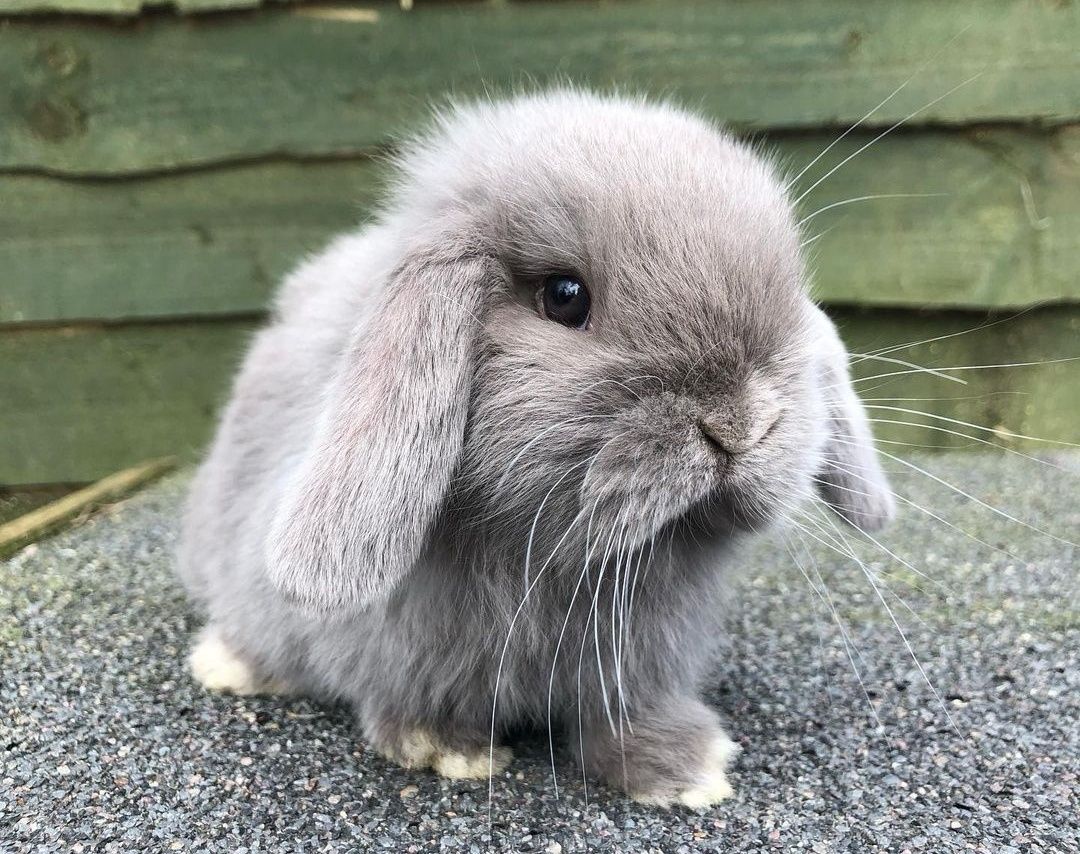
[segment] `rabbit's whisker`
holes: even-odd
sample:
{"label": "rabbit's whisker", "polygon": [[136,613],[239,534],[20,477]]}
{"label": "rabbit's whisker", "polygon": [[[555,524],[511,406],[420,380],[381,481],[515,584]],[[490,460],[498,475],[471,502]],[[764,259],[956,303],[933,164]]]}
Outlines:
{"label": "rabbit's whisker", "polygon": [[[590,623],[592,623],[594,635],[597,631],[596,626],[598,619],[596,608],[601,589],[605,566],[616,531],[614,525],[605,547],[604,556],[597,565],[599,571],[595,588],[592,584],[589,561],[585,562],[585,576],[591,595],[591,599],[582,633],[577,664],[576,680],[577,684],[577,711],[579,746],[584,784],[586,775],[584,745],[584,738],[582,722],[582,670],[585,646],[588,640]],[[616,732],[607,701],[606,689],[601,688],[604,705],[613,736]],[[599,678],[603,686],[602,670]]]}
{"label": "rabbit's whisker", "polygon": [[[824,515],[825,519],[842,542],[846,544],[850,553],[864,574],[891,620],[921,676],[941,707],[949,723],[957,734],[961,734],[945,702],[931,681],[887,599],[881,589],[884,584],[865,564],[852,549],[844,533],[829,515]],[[883,551],[909,568],[910,564],[900,559],[867,532],[861,532]]]}
{"label": "rabbit's whisker", "polygon": [[983,72],[979,72],[953,87],[943,94],[932,100],[893,124],[839,162],[802,192],[792,203],[795,208],[806,196],[851,161],[920,113],[930,108],[980,77]]}
{"label": "rabbit's whisker", "polygon": [[587,618],[582,633],[577,664],[577,705],[579,748],[582,764],[583,782],[586,775],[582,715],[582,668],[584,657],[584,650],[589,638],[589,629],[591,623],[597,654],[599,685],[604,708],[612,734],[616,733],[608,702],[608,698],[599,657],[598,626],[599,618],[597,608],[608,557],[617,531],[614,523],[608,538],[603,557],[597,564],[598,574],[594,588],[588,563],[586,563],[586,579],[591,595]]}
{"label": "rabbit's whisker", "polygon": [[489,820],[493,794],[494,754],[494,744],[497,721],[497,710],[503,670],[507,653],[515,626],[531,594],[550,565],[556,553],[565,541],[584,511],[580,510],[575,516],[543,565],[527,588],[510,621],[502,648],[496,673],[493,692],[489,745],[488,796]]}
{"label": "rabbit's whisker", "polygon": [[[979,325],[955,332],[889,346],[871,351],[867,356],[872,355],[876,356],[885,355],[901,350],[949,339],[985,330],[995,326],[1013,321],[1033,310],[1036,306],[1031,306],[1006,317],[992,321],[980,323]],[[856,359],[856,363],[862,359]]]}
{"label": "rabbit's whisker", "polygon": [[[589,621],[592,617],[590,609],[583,628],[576,670],[577,716],[578,744],[581,765],[584,796],[586,807],[588,803],[587,771],[586,767],[584,745],[584,730],[582,718],[582,664],[585,644],[588,636]],[[588,561],[585,561],[584,573],[591,591],[592,587]]]}
{"label": "rabbit's whisker", "polygon": [[[882,587],[883,591],[893,598],[901,606],[921,625],[925,628],[930,628],[926,621],[917,613],[903,597],[885,583],[886,579],[895,581],[918,592],[924,596],[930,595],[925,589],[910,580],[884,569],[873,569],[872,571]],[[937,582],[905,563],[913,571],[939,586]],[[850,557],[855,560],[853,552]],[[904,562],[901,558],[896,559]]]}
{"label": "rabbit's whisker", "polygon": [[1016,517],[982,500],[941,478],[912,463],[885,451],[879,449],[878,453],[910,469],[919,473],[944,486],[953,492],[974,502],[999,516],[1013,522],[1062,544],[1080,548],[1078,544],[1049,532]]}
{"label": "rabbit's whisker", "polygon": [[788,544],[788,551],[800,572],[810,587],[827,607],[840,633],[845,652],[872,716],[878,728],[884,727],[867,688],[861,672],[855,660],[855,653],[862,660],[862,656],[850,635],[845,623],[841,617],[810,550],[802,536],[803,527],[796,525],[796,534],[812,563],[820,588],[814,583],[801,562]]}
{"label": "rabbit's whisker", "polygon": [[[625,625],[625,604],[626,586],[629,575],[629,560],[634,556],[626,539],[630,530],[624,526],[620,541],[619,549],[616,554],[616,573],[612,593],[612,636],[611,640],[614,673],[618,695],[620,722],[620,743],[625,767],[625,754],[623,739],[623,724],[632,733],[623,684],[622,654]],[[634,492],[634,484],[639,473],[635,470],[625,490],[630,497],[624,511],[629,512]],[[619,621],[618,640],[616,640],[615,621],[617,616]],[[626,565],[622,566],[625,555]]]}
{"label": "rabbit's whisker", "polygon": [[[630,630],[630,607],[632,600],[633,585],[636,581],[644,553],[644,545],[637,547],[632,580],[628,562],[624,582],[621,600],[620,631],[618,657],[619,669],[622,674],[625,660],[625,649]],[[626,724],[629,732],[633,735],[633,728],[628,710],[626,710]],[[629,557],[634,558],[633,553]]]}
{"label": "rabbit's whisker", "polygon": [[800,228],[806,223],[825,212],[852,204],[873,200],[905,199],[910,198],[938,198],[948,196],[948,193],[899,193],[895,194],[875,194],[853,197],[824,205],[801,219],[796,225]]}
{"label": "rabbit's whisker", "polygon": [[584,500],[584,490],[590,480],[594,466],[602,453],[607,447],[619,439],[629,435],[632,431],[622,431],[607,439],[593,455],[591,459],[590,464],[582,478],[579,493],[580,498]]}
{"label": "rabbit's whisker", "polygon": [[884,106],[909,85],[914,78],[928,67],[950,46],[971,27],[969,25],[964,27],[922,63],[911,75],[875,106],[831,142],[817,155],[801,169],[799,173],[787,183],[789,187],[793,186],[815,165],[824,157],[839,143],[851,133],[861,126]]}
{"label": "rabbit's whisker", "polygon": [[931,450],[955,450],[959,448],[967,448],[971,445],[963,444],[931,444],[915,442],[909,442],[901,440],[880,438],[875,436],[874,439],[875,444],[883,444],[896,446],[910,449]]}
{"label": "rabbit's whisker", "polygon": [[805,174],[834,148],[838,144],[875,114],[876,112],[904,89],[922,69],[920,68],[906,80],[898,86],[886,97],[833,140],[795,175],[788,183],[788,188],[793,188]]}
{"label": "rabbit's whisker", "polygon": [[613,528],[612,534],[600,565],[595,593],[592,600],[592,617],[594,646],[601,696],[603,700],[605,713],[613,737],[617,737],[617,728],[610,707],[607,685],[604,676],[604,670],[599,639],[599,598],[602,590],[602,586],[607,570],[611,547],[614,543],[617,534],[621,534],[620,529]]}
{"label": "rabbit's whisker", "polygon": [[[538,507],[531,526],[527,544],[524,565],[524,582],[526,589],[530,589],[530,568],[532,549],[537,526],[543,510],[552,494],[565,479],[574,471],[587,463],[591,463],[591,459],[586,459],[568,467],[549,489]],[[569,534],[570,528],[568,527],[563,539]],[[559,540],[560,546],[563,540]],[[571,527],[574,524],[572,520]]]}
{"label": "rabbit's whisker", "polygon": [[511,460],[497,484],[495,491],[497,493],[501,492],[513,467],[523,454],[538,441],[551,432],[566,425],[591,420],[601,420],[607,416],[577,416],[562,420],[545,428],[522,447]]}
{"label": "rabbit's whisker", "polygon": [[[954,592],[945,585],[914,566],[908,561],[891,551],[865,531],[859,531],[859,533],[894,560],[898,562],[913,573],[941,590],[948,597],[955,596]],[[925,595],[930,595],[914,582],[897,577],[901,582]],[[813,523],[819,530],[825,532],[820,523],[822,516],[815,518],[808,515],[802,516],[805,520]],[[823,512],[825,519],[839,534],[840,530],[832,521],[832,517]],[[821,510],[826,506],[820,500],[812,502],[815,509]],[[897,596],[902,605],[910,611],[909,605]],[[879,577],[889,575],[885,570],[877,573]],[[850,541],[845,539],[845,545],[851,550]],[[921,617],[912,611],[913,616],[922,621]]]}
{"label": "rabbit's whisker", "polygon": [[[963,438],[973,443],[977,443],[1003,451],[1041,465],[1061,471],[1066,471],[1062,467],[1048,460],[1044,460],[997,442],[992,441],[960,431],[954,430],[937,425],[899,419],[877,418],[867,418],[868,422],[874,424],[885,424],[909,427],[943,433]],[[882,440],[888,444],[909,444],[892,440]],[[935,417],[929,413],[921,413],[929,417]]]}
{"label": "rabbit's whisker", "polygon": [[989,549],[1000,553],[1021,563],[1024,559],[1003,547],[991,544],[945,518],[924,507],[908,498],[894,491],[893,494],[896,499],[904,504],[913,508],[977,543]]}
{"label": "rabbit's whisker", "polygon": [[[627,621],[628,613],[628,599],[633,568],[640,563],[643,550],[643,545],[639,544],[628,546],[625,554],[623,575],[619,598],[619,622],[618,649],[616,659],[620,680],[620,691],[623,685],[622,678],[626,672],[624,668],[624,656],[627,636],[629,628]],[[633,733],[632,723],[630,719],[629,707],[624,694],[623,699],[623,706],[625,714],[625,721],[628,732]]]}
{"label": "rabbit's whisker", "polygon": [[[989,548],[999,551],[1004,551],[989,544],[929,510],[924,508],[892,489],[888,489],[889,493],[897,500],[922,512],[962,534]],[[861,495],[869,496],[869,493],[827,482],[819,478],[815,477],[811,479],[816,483],[829,486],[830,488]],[[914,569],[912,569],[939,587],[950,597],[955,595],[954,591],[937,581]],[[848,473],[856,478],[860,475],[849,471]]]}
{"label": "rabbit's whisker", "polygon": [[856,353],[849,351],[849,356],[859,357],[859,361],[868,360],[879,361],[904,367],[914,369],[919,372],[924,372],[953,382],[957,382],[963,384],[963,380],[950,375],[934,368],[927,367],[908,361],[882,355],[866,354]]}
{"label": "rabbit's whisker", "polygon": [[610,384],[618,386],[622,388],[630,394],[634,396],[639,402],[643,402],[641,395],[626,384],[641,379],[657,379],[661,384],[661,389],[664,386],[661,379],[652,375],[641,375],[627,378],[626,382],[610,378],[600,380],[589,384],[578,393],[577,397],[579,401],[588,391],[603,385]]}
{"label": "rabbit's whisker", "polygon": [[[841,491],[862,496],[872,497],[873,493],[863,490],[859,490],[852,487],[831,483],[819,477],[814,476],[810,479],[816,483],[840,490]],[[846,472],[850,474],[850,470],[845,469]],[[794,509],[790,507],[787,509]]]}
{"label": "rabbit's whisker", "polygon": [[[914,369],[880,373],[862,377],[853,377],[850,381],[853,387],[858,383],[872,382],[886,379],[898,376],[906,376],[914,374],[930,374],[932,369],[935,375],[940,375],[943,370],[956,370],[956,368],[937,368],[933,369],[921,368],[914,368]],[[950,377],[951,381],[956,382],[962,385],[968,385],[967,380],[962,378]],[[823,390],[829,390],[842,387],[842,383],[835,383],[835,384],[823,386]],[[875,389],[881,386],[875,386]]]}
{"label": "rabbit's whisker", "polygon": [[603,565],[615,532],[614,526],[605,549],[605,558],[600,563],[600,571],[594,593],[590,570],[590,561],[587,557],[583,565],[583,574],[590,593],[591,602],[587,612],[587,616],[582,632],[576,669],[577,715],[579,755],[581,763],[583,787],[586,806],[588,805],[588,792],[584,745],[584,730],[582,716],[582,668],[584,656],[584,651],[589,635],[589,624],[598,620],[595,608],[596,604],[596,599],[599,595],[603,576]]}
{"label": "rabbit's whisker", "polygon": [[557,640],[552,660],[547,696],[547,725],[553,784],[555,797],[559,799],[559,793],[556,768],[552,722],[552,704],[554,680],[560,651],[572,613],[575,604],[586,574],[591,556],[591,538],[594,516],[599,499],[595,499],[590,513],[586,531],[585,555],[582,568],[570,599],[564,619]]}
{"label": "rabbit's whisker", "polygon": [[641,570],[643,564],[647,569],[653,558],[655,546],[655,538],[651,535],[648,542],[648,558],[645,557],[645,548],[644,544],[639,548],[638,555],[630,585],[627,606],[627,634],[629,637],[632,624],[634,603],[639,582],[642,578]]}
{"label": "rabbit's whisker", "polygon": [[[989,543],[940,515],[905,496],[890,487],[889,493],[898,501],[917,510],[958,533],[991,550],[998,552],[1018,561],[1024,560],[1007,549]],[[837,463],[832,463],[839,468],[843,469],[851,476],[858,479],[864,479],[860,473],[842,466]],[[954,591],[938,582],[934,582],[951,597],[955,595]],[[834,483],[831,488],[839,488]],[[821,482],[816,477],[814,480]]]}
{"label": "rabbit's whisker", "polygon": [[[1068,447],[1080,447],[1080,444],[1014,433],[1010,431],[992,428],[977,424],[924,411],[879,404],[867,404],[864,408],[871,409],[890,410],[906,414],[919,415],[928,418],[970,428],[1002,437],[1034,441]],[[1046,461],[1031,457],[1026,457],[1037,462],[1050,464]]]}
{"label": "rabbit's whisker", "polygon": [[[898,376],[902,376],[921,373],[966,371],[1028,367],[1077,361],[1080,357],[1065,357],[1063,358],[1025,362],[981,365],[970,365],[939,367],[933,369],[921,368],[914,370],[908,370],[889,372],[851,379],[852,384],[867,382]],[[830,386],[822,386],[826,389],[837,387],[837,383]]]}
{"label": "rabbit's whisker", "polygon": [[[893,489],[889,489],[891,493],[896,500],[915,509],[942,524],[990,550],[1001,553],[1016,561],[1023,561],[1021,557],[1002,547],[991,544],[929,509],[911,500]],[[909,564],[905,564],[911,569],[921,576],[942,589],[950,597],[955,595],[951,589],[915,569]],[[845,468],[848,474],[856,478],[863,479],[861,474],[836,464],[840,468]],[[1046,462],[1026,455],[1020,455],[1041,463]],[[833,488],[838,488],[834,483]]]}
{"label": "rabbit's whisker", "polygon": [[947,402],[981,400],[1001,396],[1028,396],[1028,392],[1002,390],[973,395],[948,396],[944,397],[894,397],[890,396],[872,397],[859,396],[860,401],[864,403],[877,402]]}
{"label": "rabbit's whisker", "polygon": [[[800,518],[814,526],[814,531],[799,522],[793,517],[787,521],[799,534],[810,538],[846,560],[858,563],[859,559],[847,541],[841,542],[816,519],[795,508],[789,508]],[[817,570],[817,576],[821,584],[825,584],[823,576]],[[874,571],[876,576],[881,576],[880,572]],[[859,658],[865,662],[860,652]]]}
{"label": "rabbit's whisker", "polygon": [[[817,518],[810,515],[805,507],[788,506],[788,510],[793,514],[787,521],[802,534],[811,538],[843,558],[850,560],[856,559],[848,542],[839,540],[831,531],[827,530]],[[814,561],[815,572],[823,589],[826,589],[824,579],[817,567],[816,561]],[[820,502],[810,499],[810,506],[817,510],[820,506]],[[799,523],[798,518],[813,525],[814,531]],[[808,555],[813,558],[812,552],[808,551]]]}
{"label": "rabbit's whisker", "polygon": [[[620,618],[618,601],[620,588],[620,581],[624,574],[622,562],[625,545],[624,536],[625,530],[620,536],[620,542],[615,555],[615,569],[612,590],[610,627],[611,631],[611,652],[616,693],[618,720],[618,733],[624,788],[628,779],[626,765],[624,730],[625,700],[622,683],[622,676],[618,654],[616,624]],[[621,632],[621,623],[618,630]]]}
{"label": "rabbit's whisker", "polygon": [[[1051,461],[1038,458],[1003,444],[937,425],[899,419],[877,418],[866,418],[868,423],[902,426],[944,433],[966,439],[970,442],[985,445],[1060,471],[1067,471]],[[883,444],[897,445],[906,447],[948,449],[954,446],[944,445],[929,445],[875,437],[875,442]],[[836,421],[847,421],[851,419],[840,416],[833,416]],[[920,412],[919,414],[929,417],[939,417],[929,413]],[[990,428],[982,428],[988,432],[1001,433]],[[1040,440],[1050,443],[1054,440]],[[950,422],[954,419],[942,419]]]}
{"label": "rabbit's whisker", "polygon": [[[792,530],[780,530],[780,538],[792,562],[800,571],[804,579],[816,596],[814,602],[816,618],[820,618],[822,606],[825,606],[825,619],[829,620],[829,613],[823,596],[801,565],[793,551],[792,537],[799,537],[799,543],[805,548],[799,532]],[[820,619],[815,619],[814,627],[817,638],[817,645],[819,668],[825,682],[825,690],[829,700],[830,709],[834,704],[836,694],[830,672],[829,657],[827,653],[825,635]]]}
{"label": "rabbit's whisker", "polygon": [[[614,380],[608,378],[604,378],[589,383],[578,390],[571,400],[575,403],[580,403],[585,395],[593,389],[608,383],[614,382]],[[638,380],[652,377],[652,375],[640,375],[626,378],[624,382],[633,382]]]}

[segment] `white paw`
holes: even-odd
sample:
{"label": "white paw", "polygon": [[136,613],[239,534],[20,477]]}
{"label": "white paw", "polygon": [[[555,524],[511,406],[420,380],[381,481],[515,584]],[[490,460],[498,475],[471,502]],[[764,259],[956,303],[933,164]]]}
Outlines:
{"label": "white paw", "polygon": [[386,757],[406,768],[431,768],[439,775],[452,780],[477,779],[486,779],[490,773],[498,773],[505,769],[512,758],[512,751],[504,746],[495,747],[493,752],[484,749],[473,752],[463,752],[445,746],[424,729],[415,729],[405,734],[394,749],[383,748],[378,751]]}
{"label": "white paw", "polygon": [[677,803],[692,809],[699,809],[716,804],[730,797],[734,791],[723,770],[714,769],[707,772],[703,780],[697,784],[678,793],[675,799]]}
{"label": "white paw", "polygon": [[213,627],[208,626],[200,634],[188,658],[189,667],[195,679],[205,688],[210,691],[240,695],[273,694],[285,693],[287,689],[285,685],[275,680],[263,678],[257,671],[232,651]]}
{"label": "white paw", "polygon": [[730,797],[734,791],[726,775],[726,770],[731,759],[738,750],[738,746],[722,732],[713,741],[710,746],[702,768],[693,784],[683,789],[648,792],[632,793],[630,797],[641,803],[655,806],[668,807],[678,804],[693,809],[699,809],[716,804]]}
{"label": "white paw", "polygon": [[436,757],[432,766],[436,773],[451,780],[486,779],[490,773],[497,774],[505,769],[512,758],[512,752],[508,747],[500,746],[494,748],[493,754],[485,751],[469,754],[452,750],[439,753]]}

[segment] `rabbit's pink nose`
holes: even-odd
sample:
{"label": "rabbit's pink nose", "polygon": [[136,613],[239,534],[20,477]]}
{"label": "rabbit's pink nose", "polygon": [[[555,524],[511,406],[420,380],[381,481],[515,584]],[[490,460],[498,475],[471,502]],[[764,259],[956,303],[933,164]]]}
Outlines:
{"label": "rabbit's pink nose", "polygon": [[700,428],[707,439],[725,453],[735,455],[743,453],[758,445],[778,421],[780,412],[771,410],[758,418],[747,420],[726,416],[708,417],[699,422]]}

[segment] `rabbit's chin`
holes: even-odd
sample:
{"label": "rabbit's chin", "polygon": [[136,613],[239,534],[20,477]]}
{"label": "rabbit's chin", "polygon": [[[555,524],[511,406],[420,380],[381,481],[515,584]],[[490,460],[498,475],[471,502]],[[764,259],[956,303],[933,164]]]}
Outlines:
{"label": "rabbit's chin", "polygon": [[716,485],[689,499],[661,501],[630,498],[598,502],[592,512],[590,526],[593,532],[614,532],[621,549],[632,551],[669,538],[684,539],[702,546],[721,545],[745,533],[758,533],[784,522],[788,508],[795,502],[775,500],[758,490],[734,488],[730,485]]}

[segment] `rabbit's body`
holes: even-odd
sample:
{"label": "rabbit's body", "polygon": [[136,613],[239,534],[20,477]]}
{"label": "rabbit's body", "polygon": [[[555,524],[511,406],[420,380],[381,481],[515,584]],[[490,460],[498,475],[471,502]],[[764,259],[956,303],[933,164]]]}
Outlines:
{"label": "rabbit's body", "polygon": [[[757,157],[704,123],[671,109],[568,92],[456,113],[402,162],[406,178],[379,224],[337,241],[291,276],[279,295],[275,317],[251,347],[216,439],[193,485],[181,553],[181,576],[210,619],[192,665],[206,684],[237,690],[284,689],[348,701],[377,749],[407,765],[430,765],[450,776],[487,775],[494,695],[495,732],[530,723],[564,729],[588,769],[647,801],[702,804],[724,797],[731,744],[696,692],[716,648],[716,618],[725,602],[723,563],[735,539],[809,499],[816,475],[832,504],[854,523],[874,525],[890,512],[834,331],[804,296],[796,232],[781,188]],[[557,286],[578,294],[582,278],[596,294],[584,329],[565,328],[542,317],[554,273]]]}
{"label": "rabbit's body", "polygon": [[[477,759],[470,772],[487,774],[493,689],[499,677],[498,729],[523,724],[547,725],[549,686],[553,721],[576,732],[579,696],[578,669],[581,661],[583,708],[587,716],[596,712],[596,649],[591,633],[582,652],[581,631],[567,630],[553,679],[554,644],[564,623],[587,625],[594,595],[582,589],[567,617],[578,575],[553,574],[537,583],[517,620],[501,675],[497,667],[506,631],[526,589],[522,571],[526,543],[506,551],[498,562],[482,566],[446,542],[436,540],[392,596],[352,616],[317,620],[285,599],[267,578],[264,553],[282,490],[314,441],[324,394],[356,321],[365,317],[387,274],[386,236],[375,229],[337,241],[327,252],[297,270],[284,286],[276,321],[256,336],[236,383],[218,437],[193,483],[179,568],[192,597],[206,606],[216,655],[232,654],[251,671],[221,688],[242,691],[288,691],[348,702],[356,708],[366,735],[385,753],[409,763],[407,739],[425,731],[462,756]],[[723,574],[682,564],[677,578],[654,567],[636,582],[634,613],[624,647],[633,651],[623,684],[625,701],[635,707],[692,694],[716,640],[707,614],[717,614],[722,606]],[[610,658],[611,578],[596,601],[604,663]],[[689,758],[706,749],[686,732],[684,740]],[[649,673],[644,697],[639,697],[637,672]],[[355,285],[343,294],[339,286],[344,279]],[[681,660],[678,669],[664,666],[673,658]],[[657,585],[671,588],[653,596]],[[624,722],[623,742],[631,737]]]}

